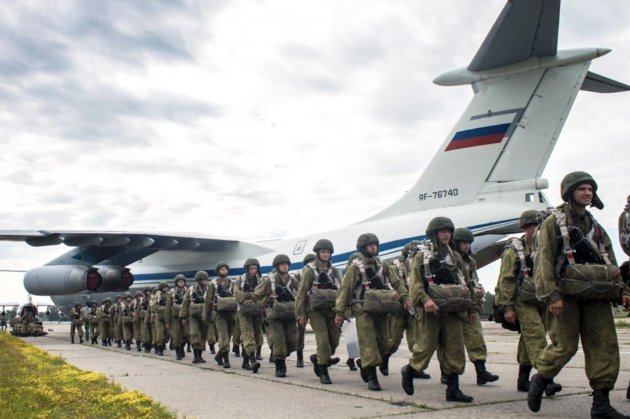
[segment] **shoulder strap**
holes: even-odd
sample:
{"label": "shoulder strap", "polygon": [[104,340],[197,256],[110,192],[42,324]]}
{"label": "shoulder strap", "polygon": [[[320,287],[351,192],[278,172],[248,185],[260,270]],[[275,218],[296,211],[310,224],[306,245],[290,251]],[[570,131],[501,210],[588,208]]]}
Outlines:
{"label": "shoulder strap", "polygon": [[566,214],[562,211],[555,211],[554,214],[556,218],[556,222],[561,234],[563,245],[563,250],[564,254],[570,266],[575,264],[575,259],[574,252],[570,243],[570,239],[568,231]]}
{"label": "shoulder strap", "polygon": [[394,261],[394,265],[397,267],[400,279],[403,280],[405,279],[406,275],[405,276],[405,271],[403,265],[403,261],[402,263],[399,259],[395,259]]}
{"label": "shoulder strap", "polygon": [[530,278],[529,270],[527,266],[524,247],[523,246],[521,240],[517,238],[511,239],[509,244],[516,252],[520,262],[520,269],[523,276],[528,279]]}
{"label": "shoulder strap", "polygon": [[599,238],[600,240],[596,242],[595,237],[596,232],[601,231],[599,224],[592,215],[590,216],[591,222],[591,230],[587,236],[588,241],[591,246],[598,252],[606,265],[612,265],[611,261],[602,242],[603,237],[600,233]]}

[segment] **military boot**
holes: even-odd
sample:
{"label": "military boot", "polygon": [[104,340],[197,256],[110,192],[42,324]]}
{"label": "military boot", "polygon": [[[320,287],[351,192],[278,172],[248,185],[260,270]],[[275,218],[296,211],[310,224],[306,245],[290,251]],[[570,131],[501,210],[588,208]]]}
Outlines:
{"label": "military boot", "polygon": [[519,365],[519,369],[517,381],[517,391],[522,392],[529,392],[530,382],[529,377],[532,369],[532,365]]}
{"label": "military boot", "polygon": [[467,395],[462,392],[459,387],[459,374],[450,374],[446,376],[448,381],[446,392],[446,401],[469,403],[473,401],[473,397]]}
{"label": "military boot", "polygon": [[328,371],[328,365],[319,365],[320,375],[320,383],[325,385],[332,384],[332,382],[329,376]]}
{"label": "military boot", "polygon": [[92,345],[97,344],[97,337],[92,337],[91,342]]}
{"label": "military boot", "polygon": [[164,345],[160,345],[159,347],[158,345],[158,354],[159,356],[163,356],[164,355],[164,351],[163,353],[165,347]]}
{"label": "military boot", "polygon": [[528,405],[529,409],[533,412],[538,412],[540,409],[542,401],[542,396],[545,389],[552,381],[551,379],[547,379],[539,374],[534,374],[530,382],[527,400]]}
{"label": "military boot", "polygon": [[298,350],[297,352],[297,356],[296,367],[298,368],[302,368],[304,367],[303,356],[303,352],[302,350]]}
{"label": "military boot", "polygon": [[102,346],[108,346],[108,343],[106,339],[102,339]]}
{"label": "military boot", "polygon": [[127,340],[125,343],[125,349],[129,351],[130,349],[131,351],[131,340]]}
{"label": "military boot", "polygon": [[228,353],[227,351],[223,353],[223,367],[226,368],[230,368],[229,355],[229,351]]}
{"label": "military boot", "polygon": [[362,367],[362,364],[361,359],[357,359],[356,362],[357,365],[359,369],[360,375],[362,379],[365,383],[368,383],[368,377],[367,370]]}
{"label": "military boot", "polygon": [[544,392],[547,397],[551,397],[562,390],[563,388],[561,384],[556,383],[552,381],[552,382],[548,384],[545,388]]}
{"label": "military boot", "polygon": [[283,378],[286,377],[286,373],[283,370],[282,366],[283,360],[279,359],[275,359],[275,376],[279,378]]}
{"label": "military boot", "polygon": [[441,374],[440,379],[440,383],[444,385],[448,385],[448,376],[445,372],[441,364],[440,365],[440,370]]}
{"label": "military boot", "polygon": [[198,359],[200,363],[206,363],[206,361],[205,358],[204,360],[202,356],[203,350],[201,349],[199,350],[198,351]]}
{"label": "military boot", "polygon": [[118,348],[122,348],[122,341],[120,340],[115,341],[117,342],[117,346]]}
{"label": "military boot", "polygon": [[223,353],[219,351],[215,356],[214,358],[217,363],[219,366],[223,366]]}
{"label": "military boot", "polygon": [[75,343],[74,338],[72,335],[71,339],[71,343],[74,344]]}
{"label": "military boot", "polygon": [[379,364],[379,369],[382,375],[387,376],[389,375],[389,359],[391,355],[390,354],[386,354],[382,356],[382,362],[380,366]]}
{"label": "military boot", "polygon": [[367,385],[368,383],[368,389],[371,391],[381,391],[381,389],[377,376],[376,368],[375,366],[371,366],[371,367],[366,368],[366,370],[368,378]]}
{"label": "military boot", "polygon": [[152,346],[154,347],[154,354],[158,355],[159,353],[159,349],[157,345]]}
{"label": "military boot", "polygon": [[187,342],[187,348],[186,352],[190,353],[191,351],[191,346],[190,342]]}
{"label": "military boot", "polygon": [[141,347],[141,343],[140,341],[136,341],[136,349],[139,353],[142,349]]}
{"label": "military boot", "polygon": [[83,337],[81,335],[79,339],[80,344],[82,344],[84,341]]}
{"label": "military boot", "polygon": [[413,378],[416,379],[429,379],[432,377],[424,371],[418,371],[414,370],[413,374]]}
{"label": "military boot", "polygon": [[151,351],[151,349],[152,345],[147,343],[145,343],[144,346],[144,352],[146,353],[150,353]]}
{"label": "military boot", "polygon": [[180,355],[182,359],[186,357],[185,356],[186,352],[184,348],[184,344],[182,344],[179,349],[180,349]]}
{"label": "military boot", "polygon": [[477,377],[477,385],[483,385],[487,383],[493,382],[498,380],[499,376],[492,374],[486,370],[485,365],[485,361],[481,360],[478,360],[473,362],[476,371]]}
{"label": "military boot", "polygon": [[315,374],[317,377],[321,377],[321,373],[319,365],[317,360],[317,356],[316,354],[312,354],[309,358],[313,366],[313,370]]}
{"label": "military boot", "polygon": [[233,352],[235,357],[240,357],[240,349],[239,345],[234,344],[232,348],[232,352]]}
{"label": "military boot", "polygon": [[415,370],[408,364],[401,369],[402,380],[401,384],[403,389],[407,395],[414,395],[414,386],[413,381]]}
{"label": "military boot", "polygon": [[255,355],[251,355],[250,358],[250,362],[252,370],[253,373],[257,373],[261,365],[260,364],[257,359]]}
{"label": "military boot", "polygon": [[630,417],[620,413],[610,405],[609,396],[609,389],[601,389],[593,391],[593,399],[591,411],[591,418],[621,419],[626,419]]}
{"label": "military boot", "polygon": [[210,349],[210,353],[212,354],[215,354],[216,353],[215,348],[215,344],[211,344],[209,345]]}
{"label": "military boot", "polygon": [[194,349],[193,352],[194,357],[192,361],[193,364],[197,364],[201,362],[200,359],[200,354],[199,356],[200,351],[196,349]]}
{"label": "military boot", "polygon": [[275,363],[275,357],[273,355],[273,349],[271,349],[269,359],[269,363]]}
{"label": "military boot", "polygon": [[348,358],[347,362],[346,360],[346,365],[349,367],[350,371],[356,371],[357,369],[355,362],[353,358]]}
{"label": "military boot", "polygon": [[183,347],[177,347],[175,348],[176,352],[176,360],[178,360],[178,361],[183,359],[182,355]]}
{"label": "military boot", "polygon": [[333,358],[329,358],[327,366],[329,367],[338,364],[340,362],[340,358],[336,357],[331,357]]}
{"label": "military boot", "polygon": [[242,369],[246,370],[250,370],[252,369],[249,362],[249,357],[245,354],[247,353],[243,352],[243,356]]}
{"label": "military boot", "polygon": [[257,346],[255,355],[255,359],[258,360],[262,360],[261,352],[262,346],[260,345],[261,346]]}

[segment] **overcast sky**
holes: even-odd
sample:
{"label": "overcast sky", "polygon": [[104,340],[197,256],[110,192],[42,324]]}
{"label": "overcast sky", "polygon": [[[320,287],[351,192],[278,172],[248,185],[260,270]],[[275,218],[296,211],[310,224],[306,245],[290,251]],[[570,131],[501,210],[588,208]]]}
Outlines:
{"label": "overcast sky", "polygon": [[[83,229],[186,232],[254,238],[281,237],[326,230],[359,221],[387,206],[414,183],[472,97],[471,87],[444,88],[431,83],[438,74],[469,63],[506,0],[378,1],[165,1],[137,2],[119,1],[59,2],[35,0],[0,3],[0,192],[0,229]],[[616,240],[616,220],[628,193],[628,117],[630,94],[604,95],[580,93],[544,174],[551,186],[546,195],[555,203],[559,200],[559,181],[568,170],[588,170],[597,179],[606,208],[594,214]],[[564,1],[560,24],[559,48],[608,47],[614,52],[594,62],[590,71],[630,83],[630,4],[625,0],[608,0],[604,7],[588,0]],[[64,246],[33,248],[21,243],[0,243],[0,269],[28,269],[43,264],[68,248]],[[20,274],[0,273],[0,301],[26,299]],[[496,281],[496,266],[482,271],[482,281],[492,290]]]}

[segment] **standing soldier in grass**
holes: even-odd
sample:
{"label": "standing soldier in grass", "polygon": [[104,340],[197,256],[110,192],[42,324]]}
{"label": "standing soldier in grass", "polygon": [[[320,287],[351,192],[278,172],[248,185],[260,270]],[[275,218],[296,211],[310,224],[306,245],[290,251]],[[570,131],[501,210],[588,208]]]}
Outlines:
{"label": "standing soldier in grass", "polygon": [[218,349],[215,358],[217,364],[226,368],[230,368],[229,355],[230,345],[230,341],[235,325],[237,304],[234,295],[234,284],[228,276],[229,266],[224,262],[219,262],[214,269],[217,274],[217,278],[210,283],[205,299],[205,304],[202,318],[205,322],[210,317],[212,317],[217,330],[218,338]]}
{"label": "standing soldier in grass", "polygon": [[[372,391],[381,391],[375,367],[383,365],[383,358],[386,354],[388,339],[387,318],[389,314],[400,309],[401,303],[407,311],[410,307],[407,291],[398,277],[396,270],[388,262],[381,262],[378,256],[379,250],[379,241],[375,234],[366,233],[359,236],[356,247],[360,254],[350,265],[346,273],[337,296],[335,310],[336,314],[335,321],[338,327],[342,326],[349,307],[356,318],[361,359],[357,361],[363,381],[368,384],[368,389]],[[377,300],[369,299],[366,306],[366,295]]]}
{"label": "standing soldier in grass", "polygon": [[332,266],[331,259],[334,249],[332,242],[326,239],[319,239],[313,248],[315,259],[306,263],[302,272],[296,302],[296,316],[300,327],[304,329],[309,318],[316,338],[317,353],[310,356],[310,360],[313,364],[315,374],[319,377],[322,384],[332,384],[328,371],[328,366],[339,362],[339,358],[331,358],[339,344],[341,329],[335,323],[335,316],[334,307],[338,290],[341,283],[341,278],[336,268]]}
{"label": "standing soldier in grass", "polygon": [[208,329],[208,324],[202,321],[203,308],[205,299],[209,286],[209,274],[205,271],[198,271],[195,275],[195,285],[190,286],[184,297],[180,313],[180,317],[183,321],[184,327],[189,326],[190,340],[194,356],[192,363],[196,364],[207,362],[202,357],[202,352],[206,349],[206,345]]}
{"label": "standing soldier in grass", "polygon": [[244,264],[245,273],[235,282],[235,296],[239,306],[237,314],[241,332],[241,338],[243,342],[243,352],[242,350],[243,361],[242,368],[257,373],[261,365],[256,358],[256,347],[262,345],[263,340],[262,323],[262,302],[255,296],[254,291],[261,281],[260,268],[260,264],[258,260],[254,258],[248,258]]}
{"label": "standing soldier in grass", "polygon": [[174,278],[175,286],[167,295],[167,300],[165,316],[167,323],[167,327],[170,332],[172,345],[174,346],[176,353],[176,359],[181,360],[185,357],[184,342],[184,335],[188,334],[183,326],[180,316],[181,308],[184,297],[187,291],[186,284],[186,279],[183,274],[179,274]]}
{"label": "standing soldier in grass", "polygon": [[83,338],[84,334],[83,327],[82,328],[84,322],[82,310],[82,305],[80,302],[76,302],[74,306],[70,311],[71,326],[70,333],[71,339],[71,343],[74,344],[75,342],[75,331],[78,329],[80,343],[83,343]]}

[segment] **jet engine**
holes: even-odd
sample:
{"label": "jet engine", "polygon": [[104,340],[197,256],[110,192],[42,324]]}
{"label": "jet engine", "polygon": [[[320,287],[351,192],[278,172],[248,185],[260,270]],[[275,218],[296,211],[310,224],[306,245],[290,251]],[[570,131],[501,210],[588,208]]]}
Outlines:
{"label": "jet engine", "polygon": [[24,287],[30,294],[43,296],[64,295],[72,294],[87,291],[95,291],[99,289],[103,283],[103,278],[96,268],[87,266],[77,265],[49,265],[31,269],[25,274],[24,281]]}
{"label": "jet engine", "polygon": [[134,283],[134,277],[129,268],[127,268],[109,265],[104,265],[102,266],[95,266],[103,280],[101,285],[98,290],[99,292],[110,291],[126,290]]}

